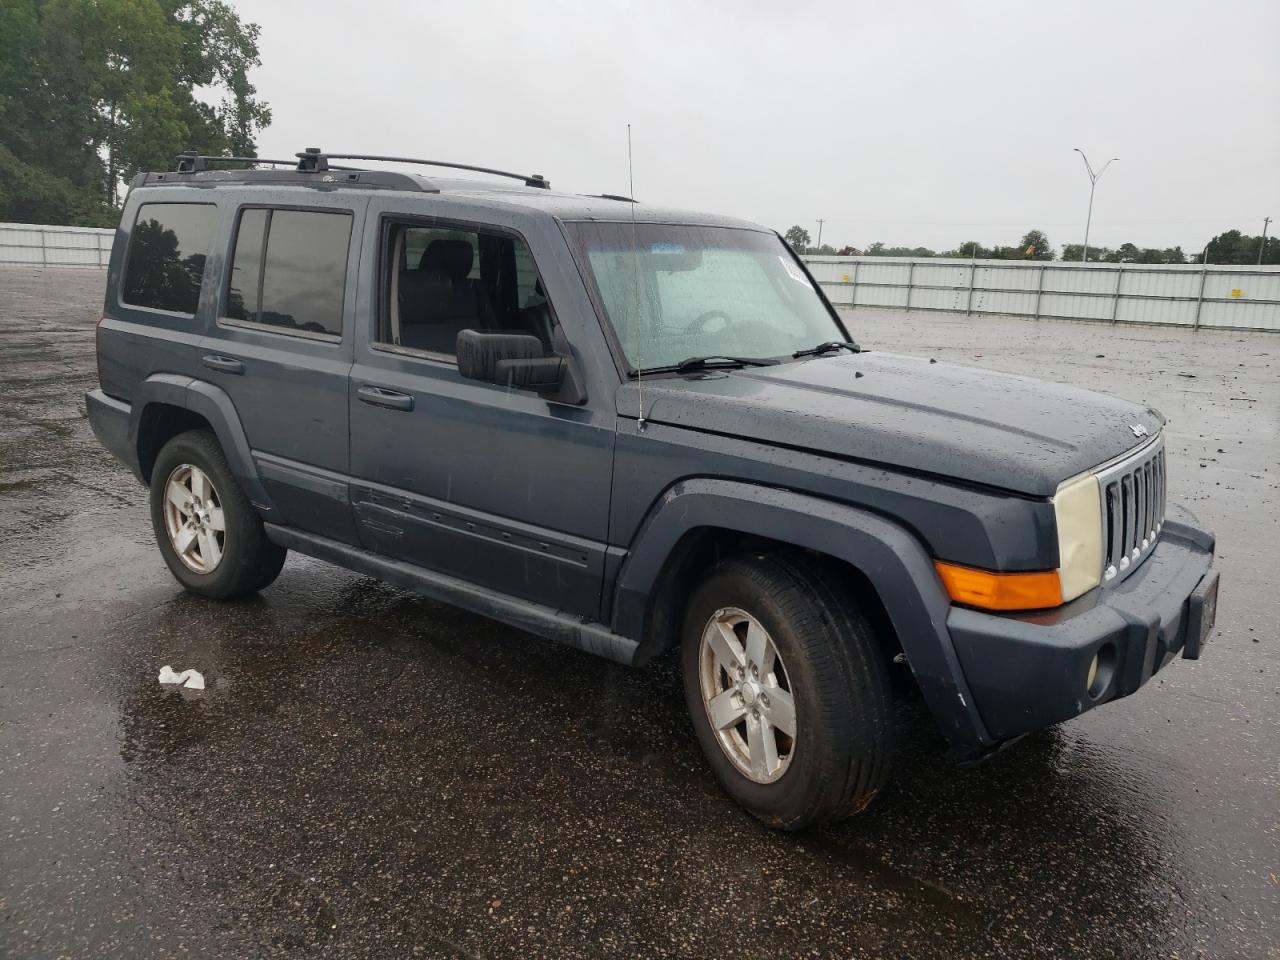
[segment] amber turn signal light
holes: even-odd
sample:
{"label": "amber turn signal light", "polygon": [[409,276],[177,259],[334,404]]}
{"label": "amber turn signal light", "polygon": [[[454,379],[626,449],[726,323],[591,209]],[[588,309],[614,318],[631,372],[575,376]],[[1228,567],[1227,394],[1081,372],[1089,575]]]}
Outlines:
{"label": "amber turn signal light", "polygon": [[958,603],[985,609],[1006,611],[1039,609],[1060,606],[1063,602],[1060,580],[1057,571],[1006,573],[999,573],[958,565],[935,561],[935,567],[951,599]]}

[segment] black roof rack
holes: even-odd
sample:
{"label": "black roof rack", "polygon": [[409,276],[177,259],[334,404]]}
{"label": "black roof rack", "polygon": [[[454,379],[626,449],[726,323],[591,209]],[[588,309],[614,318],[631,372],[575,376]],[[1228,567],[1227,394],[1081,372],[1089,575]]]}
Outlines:
{"label": "black roof rack", "polygon": [[[253,157],[201,155],[195,151],[186,151],[176,157],[175,169],[170,173],[139,174],[138,183],[179,182],[198,185],[215,182],[273,182],[328,186],[340,183],[352,186],[432,192],[439,192],[439,188],[422,178],[399,172],[331,164],[329,160],[365,160],[410,163],[473,171],[516,179],[531,187],[550,189],[550,183],[539,174],[525,175],[484,167],[448,162],[389,156],[354,154],[328,154],[318,148],[312,147],[296,155],[296,161]],[[210,164],[233,164],[262,165],[278,169],[251,170],[212,169]]]}
{"label": "black roof rack", "polygon": [[330,169],[329,160],[355,160],[408,163],[479,172],[519,180],[527,186],[546,189],[550,189],[550,182],[540,174],[527,175],[491,168],[452,162],[438,161],[407,157],[360,154],[328,153],[313,147],[297,154],[299,171],[322,171]]}
{"label": "black roof rack", "polygon": [[214,162],[260,164],[292,166],[296,165],[296,160],[277,160],[253,157],[220,156],[200,155],[193,151],[187,151],[176,156],[176,167],[175,172],[182,173],[202,172],[208,169],[208,164]]}
{"label": "black roof rack", "polygon": [[635,203],[639,202],[633,198],[617,194],[601,193],[602,194],[586,195],[595,198],[622,202]]}

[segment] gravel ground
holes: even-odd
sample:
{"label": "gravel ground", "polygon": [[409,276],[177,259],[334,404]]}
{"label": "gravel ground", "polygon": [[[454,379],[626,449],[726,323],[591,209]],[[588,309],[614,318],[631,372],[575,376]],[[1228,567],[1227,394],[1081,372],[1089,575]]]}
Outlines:
{"label": "gravel ground", "polygon": [[[633,672],[301,557],[291,557],[278,583],[256,599],[219,605],[182,594],[153,546],[143,489],[97,446],[84,419],[83,391],[94,385],[93,332],[104,275],[89,271],[0,269],[0,957],[569,957],[573,956],[1280,957],[1280,600],[1271,577],[1280,566],[1280,336],[867,311],[847,315],[865,345],[1082,384],[1155,405],[1169,416],[1170,493],[1217,533],[1222,580],[1218,636],[1199,663],[1175,662],[1135,696],[1028,739],[973,770],[951,766],[918,703],[901,709],[903,747],[894,780],[864,815],[833,828],[786,836],[761,828],[719,792],[696,749],[671,659]],[[155,678],[161,664],[199,667],[210,684],[202,694],[160,688]]]}

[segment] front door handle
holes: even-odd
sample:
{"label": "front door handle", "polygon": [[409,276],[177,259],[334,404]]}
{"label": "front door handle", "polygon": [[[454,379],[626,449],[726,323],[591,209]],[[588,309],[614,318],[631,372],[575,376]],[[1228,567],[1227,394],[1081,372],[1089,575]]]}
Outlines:
{"label": "front door handle", "polygon": [[411,411],[414,406],[414,399],[411,395],[372,385],[363,385],[358,388],[357,395],[361,402],[396,410]]}
{"label": "front door handle", "polygon": [[235,358],[214,354],[201,357],[201,362],[206,368],[230,374],[241,375],[245,372],[243,362]]}

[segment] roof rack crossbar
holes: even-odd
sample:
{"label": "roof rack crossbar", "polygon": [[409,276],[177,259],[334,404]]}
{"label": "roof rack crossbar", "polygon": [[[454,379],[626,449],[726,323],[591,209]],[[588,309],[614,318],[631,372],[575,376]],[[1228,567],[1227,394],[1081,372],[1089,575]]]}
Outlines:
{"label": "roof rack crossbar", "polygon": [[296,160],[280,160],[252,157],[200,155],[194,152],[185,152],[177,155],[175,172],[182,173],[201,172],[208,169],[208,164],[214,162],[240,162],[244,163],[292,166],[296,165]]}
{"label": "roof rack crossbar", "polygon": [[316,148],[309,148],[303,153],[297,154],[299,171],[321,171],[330,168],[328,163],[329,159],[392,162],[425,165],[464,170],[489,174],[518,180],[530,187],[550,189],[550,182],[540,174],[526,175],[497,169],[459,163],[395,156],[335,153],[325,153]]}

